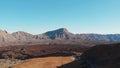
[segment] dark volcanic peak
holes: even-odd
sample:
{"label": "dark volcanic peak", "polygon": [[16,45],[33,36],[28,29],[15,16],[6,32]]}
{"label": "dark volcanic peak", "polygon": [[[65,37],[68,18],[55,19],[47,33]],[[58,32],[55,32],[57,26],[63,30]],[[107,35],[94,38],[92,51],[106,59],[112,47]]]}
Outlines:
{"label": "dark volcanic peak", "polygon": [[58,29],[46,32],[46,33],[51,32],[58,32],[62,33],[69,32],[66,28],[61,28],[59,29]]}
{"label": "dark volcanic peak", "polygon": [[65,28],[61,28],[57,30],[59,31],[63,32],[61,31],[66,32],[70,32]]}
{"label": "dark volcanic peak", "polygon": [[70,38],[73,34],[69,32],[66,28],[62,28],[55,30],[46,32],[45,35],[49,36],[50,39],[70,39]]}

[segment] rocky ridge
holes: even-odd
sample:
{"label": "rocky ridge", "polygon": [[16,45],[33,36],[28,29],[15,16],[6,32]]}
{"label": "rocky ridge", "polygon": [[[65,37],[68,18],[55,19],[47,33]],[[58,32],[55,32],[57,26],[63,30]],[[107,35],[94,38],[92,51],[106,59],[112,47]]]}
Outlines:
{"label": "rocky ridge", "polygon": [[82,43],[80,44],[85,43],[93,43],[91,42],[96,43],[94,42],[98,43],[113,42],[120,42],[120,34],[108,34],[104,35],[100,34],[74,34],[70,32],[65,28],[61,28],[56,30],[46,32],[41,34],[35,35],[22,31],[15,32],[11,34],[6,31],[0,30],[0,42],[3,43],[10,43],[8,42],[17,43],[17,45],[19,41],[22,45],[23,43],[25,44],[29,43],[29,44],[33,42],[40,42],[40,44],[44,44],[45,42],[49,42],[46,44],[50,44],[51,41],[53,44],[57,44],[58,41],[64,41],[60,43],[60,44],[68,42],[69,44],[73,43],[76,44],[80,43],[78,44]]}

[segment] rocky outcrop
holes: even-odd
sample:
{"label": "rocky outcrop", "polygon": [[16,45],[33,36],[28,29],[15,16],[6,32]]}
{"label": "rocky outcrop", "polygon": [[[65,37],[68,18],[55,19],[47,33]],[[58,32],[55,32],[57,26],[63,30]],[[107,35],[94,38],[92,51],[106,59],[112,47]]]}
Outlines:
{"label": "rocky outcrop", "polygon": [[81,59],[87,62],[91,67],[92,68],[120,68],[120,63],[119,65],[120,61],[120,52],[119,54],[120,50],[120,44],[119,43],[117,44],[112,44],[98,45],[91,48],[89,50],[82,54]]}
{"label": "rocky outcrop", "polygon": [[34,39],[39,40],[46,40],[50,39],[47,35],[43,34],[37,34],[39,35],[34,35]]}

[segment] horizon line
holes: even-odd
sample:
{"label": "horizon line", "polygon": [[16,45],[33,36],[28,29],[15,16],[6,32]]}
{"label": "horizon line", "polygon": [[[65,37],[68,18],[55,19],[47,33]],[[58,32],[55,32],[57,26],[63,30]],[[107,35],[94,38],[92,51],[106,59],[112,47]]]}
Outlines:
{"label": "horizon line", "polygon": [[75,33],[70,31],[66,28],[58,28],[56,29],[50,30],[43,32],[39,33],[35,33],[37,34],[27,31],[19,30],[18,31],[14,31],[10,32],[9,30],[4,29],[0,29],[0,31],[5,31],[11,34],[17,32],[23,32],[28,33],[33,35],[42,34],[47,33],[45,32],[53,31],[61,29],[67,29],[68,31],[69,32],[73,34],[93,34],[106,35],[119,34],[120,34],[120,33],[103,33],[91,32],[87,32]]}

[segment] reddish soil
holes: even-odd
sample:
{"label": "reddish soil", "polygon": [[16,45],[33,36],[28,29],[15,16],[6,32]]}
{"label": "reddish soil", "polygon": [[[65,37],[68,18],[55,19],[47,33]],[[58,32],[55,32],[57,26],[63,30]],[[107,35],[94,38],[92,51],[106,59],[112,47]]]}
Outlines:
{"label": "reddish soil", "polygon": [[25,62],[14,66],[11,68],[57,68],[62,65],[72,62],[75,60],[73,57],[47,57],[45,58],[37,58],[28,60]]}

